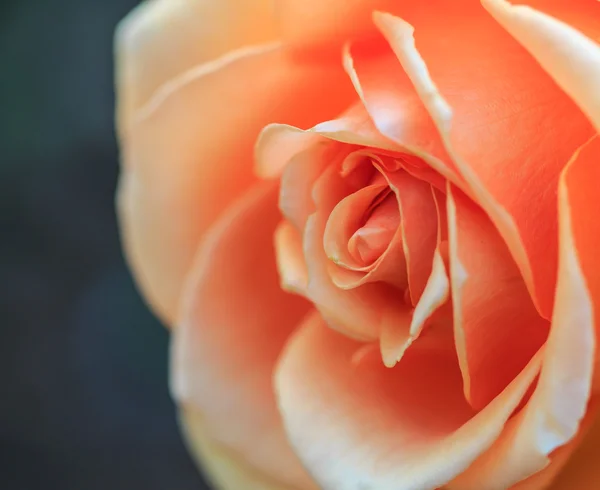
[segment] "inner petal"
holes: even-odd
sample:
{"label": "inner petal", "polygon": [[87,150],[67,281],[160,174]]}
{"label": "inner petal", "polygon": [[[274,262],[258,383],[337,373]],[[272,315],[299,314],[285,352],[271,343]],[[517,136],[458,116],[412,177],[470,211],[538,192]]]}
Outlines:
{"label": "inner petal", "polygon": [[365,223],[365,217],[372,213],[373,203],[378,202],[380,196],[386,194],[390,189],[384,184],[376,184],[365,187],[342,199],[335,207],[329,216],[323,238],[324,248],[329,259],[334,263],[344,268],[356,271],[363,271],[368,270],[370,265],[359,259],[358,254],[353,254],[349,243],[353,236]]}
{"label": "inner petal", "polygon": [[368,265],[372,263],[383,254],[389,245],[399,225],[400,220],[398,203],[395,197],[389,188],[381,193],[373,202],[367,211],[364,224],[353,234],[348,243],[348,249],[351,255],[359,262]]}

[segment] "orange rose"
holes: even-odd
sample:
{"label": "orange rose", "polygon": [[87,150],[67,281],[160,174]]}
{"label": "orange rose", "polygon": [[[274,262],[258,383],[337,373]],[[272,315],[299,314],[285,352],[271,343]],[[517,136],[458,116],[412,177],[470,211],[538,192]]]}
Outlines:
{"label": "orange rose", "polygon": [[419,490],[440,488],[462,490],[595,488],[600,482],[600,469],[592,462],[598,438],[595,340],[600,286],[600,263],[595,253],[600,243],[600,91],[600,5],[594,0],[530,0],[518,7],[504,1],[276,0],[273,14],[269,0],[150,0],[124,21],[117,34],[118,125],[124,159],[118,202],[125,248],[143,293],[156,312],[173,330],[172,387],[190,445],[216,483],[227,489]]}

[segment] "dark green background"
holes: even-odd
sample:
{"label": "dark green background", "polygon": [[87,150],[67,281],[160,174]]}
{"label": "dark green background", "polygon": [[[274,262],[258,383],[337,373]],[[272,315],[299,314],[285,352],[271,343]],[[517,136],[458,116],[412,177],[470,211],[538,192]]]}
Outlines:
{"label": "dark green background", "polygon": [[175,422],[174,408],[167,391],[168,335],[142,304],[121,256],[113,204],[117,173],[117,151],[113,129],[112,35],[116,22],[138,2],[131,0],[9,0],[0,6],[0,277],[0,489],[5,490],[186,490],[205,488],[181,442]]}

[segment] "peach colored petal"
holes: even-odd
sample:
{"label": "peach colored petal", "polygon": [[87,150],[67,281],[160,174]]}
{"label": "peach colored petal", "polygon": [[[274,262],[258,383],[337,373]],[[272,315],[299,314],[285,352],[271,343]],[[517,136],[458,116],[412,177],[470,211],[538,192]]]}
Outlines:
{"label": "peach colored petal", "polygon": [[264,46],[232,54],[187,73],[158,91],[132,126],[120,134],[124,166],[118,199],[122,235],[127,255],[146,298],[166,323],[174,323],[182,284],[201,236],[231,201],[255,181],[252,165],[253,144],[262,127],[273,120],[309,125],[341,110],[350,97],[343,80],[344,74],[338,68],[299,64],[276,46]]}
{"label": "peach colored petal", "polygon": [[474,414],[462,396],[462,383],[453,349],[436,344],[419,347],[419,341],[407,351],[401,363],[392,369],[387,369],[376,359],[371,363],[368,356],[358,364],[352,361],[360,345],[327,328],[317,315],[309,318],[288,342],[276,371],[275,383],[280,409],[289,438],[307,469],[324,490],[357,490],[367,488],[382,490],[431,489],[441,486],[466,469],[472,461],[494,441],[538,372],[540,356],[536,356],[526,370],[497,398],[482,412]]}
{"label": "peach colored petal", "polygon": [[341,289],[333,283],[329,268],[330,263],[323,248],[323,236],[327,217],[322,213],[317,212],[309,217],[304,234],[304,252],[308,273],[308,282],[306,290],[306,297],[312,301],[331,327],[351,337],[366,341],[379,339],[381,326],[387,323],[395,323],[399,317],[404,315],[405,308],[401,301],[401,292],[383,283],[377,283],[371,282],[354,289]]}
{"label": "peach colored petal", "polygon": [[[328,258],[336,264],[352,270],[370,270],[374,260],[366,262],[355,255],[359,253],[357,249],[353,255],[351,248],[358,246],[352,240],[356,241],[355,234],[363,228],[363,221],[370,205],[381,193],[390,189],[384,184],[377,184],[364,187],[344,198],[335,206],[328,218],[324,234],[324,248]],[[392,223],[391,236],[399,226],[399,214],[396,213],[395,228]]]}
{"label": "peach colored petal", "polygon": [[[549,456],[549,463],[544,469],[511,487],[511,490],[538,490],[543,489],[548,490],[590,488],[595,488],[599,481],[600,474],[595,471],[579,467],[579,474],[574,474],[573,467],[584,466],[576,462],[582,456],[581,464],[589,463],[589,459],[598,450],[591,445],[597,442],[598,430],[593,427],[597,416],[597,400],[592,400],[588,405],[588,410],[581,423],[578,433],[571,441],[552,452]],[[565,476],[561,475],[566,472]]]}
{"label": "peach colored petal", "polygon": [[277,208],[276,182],[267,182],[248,191],[222,216],[205,237],[192,272],[186,285],[181,321],[174,333],[172,356],[172,390],[177,401],[185,407],[201,412],[209,435],[218,443],[238,452],[249,464],[283,482],[302,488],[308,481],[286,441],[274,401],[272,375],[274,363],[289,335],[308,310],[309,304],[301,298],[285,293],[280,289],[273,251],[272,237],[280,217]]}
{"label": "peach colored petal", "polygon": [[[402,253],[402,245],[400,239],[400,231],[398,230],[386,251],[373,265],[354,270],[338,266],[335,261],[327,260],[325,264],[321,262],[326,259],[323,242],[327,226],[322,229],[321,244],[312,246],[317,256],[306,255],[310,270],[312,261],[321,264],[314,269],[315,284],[321,284],[323,280],[321,272],[324,266],[329,276],[326,289],[331,291],[330,299],[345,294],[341,291],[335,292],[330,286],[345,289],[352,289],[371,282],[370,287],[352,294],[359,295],[367,294],[372,299],[360,301],[357,305],[368,306],[371,301],[370,310],[377,309],[381,310],[387,298],[396,298],[398,291],[392,291],[388,285],[406,286],[406,268]],[[344,222],[343,215],[330,219],[330,215],[335,211],[340,202],[357,191],[357,185],[352,175],[345,175],[357,164],[363,171],[369,159],[377,158],[370,150],[359,150],[349,154],[339,167],[334,165],[329,166],[315,182],[312,193],[319,222],[328,223]],[[311,299],[321,305],[321,300],[313,295]],[[375,326],[371,320],[368,330],[373,331]],[[334,254],[333,259],[343,261],[342,257]],[[349,252],[345,257],[349,263],[351,258]],[[375,281],[382,281],[382,284],[374,284]],[[386,312],[396,310],[385,308]],[[310,240],[318,239],[311,235]]]}
{"label": "peach colored petal", "polygon": [[188,446],[198,465],[202,468],[204,476],[220,490],[307,490],[315,487],[308,485],[300,489],[291,487],[276,481],[269,475],[263,473],[252,467],[238,454],[218,444],[209,436],[205,421],[201,413],[188,407],[184,407],[179,414],[179,421]]}
{"label": "peach colored petal", "polygon": [[[597,463],[600,455],[600,425],[598,417],[597,400],[589,402],[595,406],[588,411],[582,425],[587,422],[589,427],[581,430],[575,441],[568,444],[568,450],[560,455],[565,464],[560,464],[562,461],[557,461],[560,471],[547,490],[597,489],[600,483],[600,467]],[[553,455],[551,464],[555,464],[555,456]]]}
{"label": "peach colored petal", "polygon": [[548,337],[549,323],[539,316],[530,298],[519,271],[501,238],[484,212],[458,190],[450,187],[447,194],[447,205],[449,232],[450,272],[456,346],[464,382],[465,396],[475,409],[481,409],[503,390],[518,373],[523,369]]}
{"label": "peach colored petal", "polygon": [[[378,281],[386,284],[370,285],[368,290],[381,290],[382,295],[390,284],[397,287],[406,287],[406,268],[402,248],[400,228],[398,228],[385,252],[371,265],[360,267],[352,258],[348,250],[333,249],[331,244],[339,243],[337,239],[329,238],[331,234],[338,237],[343,234],[336,226],[344,226],[348,218],[354,215],[348,213],[348,205],[357,209],[365,209],[379,191],[384,190],[385,180],[381,179],[382,184],[375,185],[371,188],[360,189],[352,175],[345,175],[351,167],[359,165],[355,172],[362,172],[372,164],[367,160],[378,158],[369,151],[359,150],[348,155],[340,167],[334,166],[328,167],[315,183],[313,189],[313,197],[319,218],[326,223],[321,240],[321,245],[327,254],[328,250],[332,255],[326,266],[332,283],[338,288],[349,289]],[[399,292],[390,291],[384,295],[395,297]],[[353,207],[354,198],[363,203]],[[378,298],[376,304],[383,304],[383,298]],[[350,237],[339,239],[347,244]],[[307,260],[312,261],[312,256],[307,256]],[[323,237],[328,244],[325,248]],[[330,232],[326,232],[328,223]]]}
{"label": "peach colored petal", "polygon": [[230,51],[247,45],[264,43],[275,39],[276,31],[274,14],[269,0],[148,0],[143,2],[120,23],[115,33],[116,79],[118,90],[118,125],[122,131],[130,126],[136,111],[144,105],[161,85],[195,66],[217,58]]}
{"label": "peach colored petal", "polygon": [[445,148],[432,119],[411,84],[409,77],[404,72],[392,52],[373,57],[368,46],[356,43],[352,45],[347,45],[344,50],[344,66],[369,115],[378,131],[383,135],[398,144],[404,152],[417,157],[426,162],[441,175],[461,186],[461,180],[454,165]]}
{"label": "peach colored petal", "polygon": [[[600,258],[597,253],[600,234],[600,211],[598,203],[598,182],[600,182],[600,137],[595,136],[577,151],[563,175],[563,192],[567,194],[568,204],[571,218],[570,222],[573,235],[573,242],[592,303],[594,312],[600,311]],[[598,393],[598,386],[600,370],[600,363],[596,367],[594,390]],[[596,334],[600,333],[600,322],[597,312],[594,315]]]}
{"label": "peach colored petal", "polygon": [[277,268],[279,273],[281,286],[283,290],[293,292],[300,294],[306,294],[306,290],[308,279],[307,269],[303,254],[302,245],[302,239],[297,229],[287,221],[282,221],[278,226],[275,232],[275,250],[277,262]]}
{"label": "peach colored petal", "polygon": [[402,241],[408,274],[408,284],[412,303],[416,304],[423,293],[432,269],[432,259],[437,240],[438,223],[436,208],[432,193],[431,186],[426,182],[416,179],[403,171],[383,172],[389,180],[390,186],[397,195],[400,210],[401,222]]}
{"label": "peach colored petal", "polygon": [[433,261],[432,270],[423,292],[415,306],[410,326],[410,333],[411,337],[417,337],[420,333],[427,319],[431,317],[433,313],[444,305],[450,296],[450,285],[443,259],[438,249],[435,249],[433,256]]}
{"label": "peach colored petal", "polygon": [[370,15],[373,10],[392,8],[398,3],[407,4],[396,0],[332,0],[324,2],[297,0],[275,0],[276,14],[279,23],[283,38],[297,49],[309,49],[313,56],[320,51],[337,54],[336,50],[347,38],[366,37],[375,34],[375,29],[371,21]]}
{"label": "peach colored petal", "polygon": [[381,326],[381,331],[379,340],[381,357],[384,365],[389,368],[393,368],[403,357],[407,350],[412,344],[417,337],[412,335],[410,329],[412,316],[410,308],[406,307],[404,315],[398,315],[398,321],[393,322],[387,322]]}
{"label": "peach colored petal", "polygon": [[[482,0],[482,4],[490,13],[540,64],[543,68],[566,93],[573,99],[594,125],[600,131],[600,96],[597,89],[600,79],[600,46],[597,41],[589,38],[574,27],[564,23],[546,14],[526,6],[514,6],[503,0]],[[589,5],[585,16],[597,19],[600,11],[596,2],[595,8]],[[594,30],[596,36],[600,35],[600,30]]]}
{"label": "peach colored petal", "polygon": [[390,193],[379,202],[375,204],[371,204],[372,211],[363,226],[356,230],[349,240],[348,245],[351,254],[360,262],[366,264],[371,264],[377,260],[387,249],[399,226],[399,212],[397,200]]}
{"label": "peach colored petal", "polygon": [[303,230],[308,216],[315,211],[315,207],[312,196],[312,187],[317,179],[328,165],[334,165],[352,150],[348,146],[329,141],[320,141],[314,145],[300,151],[287,162],[281,178],[279,204],[282,213],[299,231]]}
{"label": "peach colored petal", "polygon": [[598,39],[600,32],[600,4],[595,0],[580,0],[576,2],[569,0],[526,0],[521,3],[551,16],[571,26],[592,39]]}
{"label": "peach colored petal", "polygon": [[[380,348],[384,364],[388,367],[392,367],[399,362],[410,345],[420,337],[427,322],[432,323],[441,328],[450,327],[451,317],[450,313],[451,305],[446,302],[450,296],[450,285],[442,252],[443,240],[447,240],[447,227],[445,215],[445,196],[427,185],[428,196],[433,200],[437,229],[433,254],[429,249],[426,255],[422,250],[418,250],[419,260],[426,262],[418,265],[419,271],[425,266],[430,272],[423,289],[419,294],[414,308],[408,316],[408,326],[406,320],[399,325],[387,323],[382,326],[380,341]],[[399,194],[404,198],[408,197],[405,193],[408,189],[408,196],[413,190],[413,197],[418,196],[419,183],[411,182],[416,188],[411,190],[407,187]],[[419,204],[415,208],[415,217],[422,216],[428,208],[428,204],[424,203],[421,213]],[[443,337],[445,332],[440,333],[439,327],[434,334],[438,338]],[[411,291],[407,290],[407,302],[415,303],[410,297]],[[415,247],[419,246],[418,240],[410,242]],[[416,202],[427,197],[422,194]],[[406,252],[410,257],[410,251]]]}
{"label": "peach colored petal", "polygon": [[594,311],[598,296],[596,267],[587,267],[597,261],[595,247],[591,247],[591,237],[597,237],[596,230],[585,228],[586,224],[597,223],[598,212],[594,208],[597,192],[596,187],[600,173],[598,164],[599,146],[597,137],[576,153],[561,176],[558,195],[559,209],[559,266],[556,299],[550,334],[546,346],[543,365],[537,386],[526,406],[508,422],[503,434],[490,450],[458,478],[453,488],[464,490],[478,490],[489,484],[497,488],[506,488],[543,469],[550,463],[549,455],[555,450],[570,442],[577,434],[588,405],[595,362],[595,332]]}
{"label": "peach colored petal", "polygon": [[398,145],[381,135],[371,121],[362,104],[358,103],[354,105],[337,119],[322,122],[307,130],[303,130],[286,124],[270,124],[265,127],[258,138],[255,149],[256,173],[263,178],[268,178],[280,175],[285,167],[292,159],[297,154],[317,143],[336,141],[357,146],[353,149],[363,146],[389,150],[399,150]]}
{"label": "peach colored petal", "polygon": [[[593,129],[580,111],[516,42],[478,8],[468,16],[459,15],[421,19],[415,18],[418,52],[413,37],[413,27],[402,20],[386,14],[376,14],[375,20],[392,47],[439,130],[445,147],[468,187],[466,191],[482,205],[507,243],[534,297],[536,305],[545,317],[549,319],[554,295],[555,276],[557,255],[556,234],[556,197],[554,192],[560,172],[572,152],[592,135]],[[390,99],[404,97],[391,93]]]}

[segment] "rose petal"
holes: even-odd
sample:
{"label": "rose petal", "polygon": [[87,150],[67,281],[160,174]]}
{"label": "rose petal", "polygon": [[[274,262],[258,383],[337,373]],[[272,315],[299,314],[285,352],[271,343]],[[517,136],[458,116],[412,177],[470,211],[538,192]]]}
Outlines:
{"label": "rose petal", "polygon": [[598,418],[598,399],[589,403],[594,406],[589,409],[582,424],[583,426],[587,421],[588,427],[582,427],[577,437],[567,445],[560,448],[557,452],[566,448],[559,461],[554,461],[559,458],[553,455],[551,464],[559,467],[553,476],[558,475],[547,490],[564,490],[593,488],[597,486],[600,481],[600,468],[597,463],[600,452],[600,422]]}
{"label": "rose petal", "polygon": [[466,397],[475,409],[481,409],[503,390],[524,367],[544,343],[548,335],[549,323],[538,314],[523,282],[521,275],[503,241],[484,212],[456,189],[449,188],[447,204],[449,231],[450,270],[456,346],[463,376]]}
{"label": "rose petal", "polygon": [[373,57],[368,46],[357,43],[345,47],[344,53],[344,66],[368,113],[376,127],[383,135],[398,144],[404,152],[413,155],[426,162],[437,172],[458,185],[461,185],[461,180],[454,165],[445,148],[432,119],[412,85],[410,80],[391,52]]}
{"label": "rose petal", "polygon": [[401,293],[394,288],[383,283],[370,282],[358,288],[343,290],[333,283],[329,268],[330,264],[323,247],[323,238],[326,222],[326,214],[318,212],[309,217],[306,226],[304,236],[304,252],[308,273],[308,282],[306,290],[306,297],[312,301],[331,327],[342,332],[350,337],[366,341],[378,339],[383,325],[388,323],[395,324],[405,315],[406,308],[401,301]]}
{"label": "rose petal", "polygon": [[[573,27],[539,11],[526,6],[514,6],[503,0],[482,0],[482,4],[499,23],[536,59],[547,73],[573,100],[592,122],[598,131],[600,128],[600,98],[597,87],[600,82],[600,45]],[[600,12],[597,2],[592,6],[591,1],[587,8],[586,17],[591,18],[583,23],[595,22]],[[600,35],[597,24],[595,29],[588,30],[589,34]],[[574,10],[573,5],[569,5],[569,9]]]}
{"label": "rose petal", "polygon": [[391,193],[386,195],[379,203],[370,205],[374,208],[366,221],[352,236],[347,244],[351,254],[362,263],[367,264],[371,264],[384,254],[395,234],[399,226],[400,219],[399,214],[398,203],[395,197]]}
{"label": "rose petal", "polygon": [[592,39],[597,39],[600,32],[600,6],[596,0],[580,0],[575,3],[570,0],[525,0],[522,5],[527,5],[556,18],[581,32]]}
{"label": "rose petal", "polygon": [[[137,110],[144,105],[161,85],[195,66],[217,58],[230,51],[246,45],[263,43],[275,39],[276,30],[274,14],[269,0],[149,0],[143,2],[118,25],[115,36],[116,70],[118,93],[118,124],[123,131],[130,126]],[[252,18],[254,22],[248,22],[248,18]]]}
{"label": "rose petal", "polygon": [[[284,39],[294,47],[301,50],[310,50],[312,56],[324,51],[329,54],[337,54],[337,50],[347,38],[366,37],[375,34],[375,29],[371,21],[371,14],[374,9],[392,9],[399,2],[392,0],[331,0],[324,2],[300,0],[275,0],[277,17]],[[401,2],[401,6],[396,6],[396,10],[407,7],[406,2]]]}
{"label": "rose petal", "polygon": [[328,329],[318,316],[312,316],[292,337],[283,353],[276,372],[276,389],[285,426],[291,441],[303,463],[324,490],[358,490],[364,488],[392,490],[435,488],[442,485],[466,469],[471,462],[496,439],[508,418],[519,402],[539,369],[539,355],[517,379],[480,414],[474,414],[462,396],[461,379],[453,349],[437,346],[419,348],[419,343],[415,344],[395,368],[387,369],[379,361],[354,364],[353,357],[360,345]]}
{"label": "rose petal", "polygon": [[[556,236],[556,199],[554,191],[560,171],[574,150],[589,138],[594,130],[581,112],[517,43],[479,9],[470,15],[436,16],[433,23],[430,18],[416,19],[419,51],[415,48],[412,25],[390,15],[378,14],[374,18],[399,59],[436,124],[446,148],[469,188],[468,192],[487,212],[507,243],[533,294],[537,308],[546,318],[550,317],[554,295],[555,276],[557,255]],[[390,93],[390,98],[402,96]]]}
{"label": "rose petal", "polygon": [[282,213],[296,228],[299,232],[303,231],[308,216],[316,210],[312,196],[312,190],[314,183],[328,165],[334,165],[344,158],[351,150],[347,145],[342,145],[329,141],[320,141],[293,156],[286,164],[281,178],[279,204]]}
{"label": "rose petal", "polygon": [[282,221],[278,226],[275,232],[275,250],[280,281],[282,289],[300,294],[306,294],[308,278],[308,274],[302,247],[302,238],[297,229],[288,222]]}
{"label": "rose petal", "polygon": [[401,219],[400,223],[402,235],[402,241],[408,274],[408,282],[411,300],[413,304],[417,303],[424,290],[432,270],[432,258],[436,246],[438,222],[436,208],[433,198],[431,186],[426,182],[416,179],[403,171],[383,173],[389,180],[390,186],[396,194],[399,202]]}
{"label": "rose petal", "polygon": [[[187,444],[192,454],[210,482],[219,488],[234,490],[238,489],[251,490],[296,490],[296,489],[273,480],[271,476],[260,472],[255,468],[250,467],[243,457],[215,442],[207,433],[206,422],[201,413],[186,406],[179,412],[179,418]],[[304,488],[308,490],[314,488],[313,484]]]}
{"label": "rose petal", "polygon": [[457,479],[456,488],[463,490],[478,490],[492,484],[494,488],[505,488],[547,467],[551,453],[573,439],[577,434],[588,403],[595,364],[595,327],[594,314],[600,294],[595,241],[598,233],[597,184],[600,175],[598,138],[595,138],[576,153],[561,176],[559,190],[559,266],[556,299],[550,334],[546,346],[543,366],[537,386],[525,408],[508,422],[506,430],[490,450]]}
{"label": "rose petal", "polygon": [[174,323],[182,284],[201,236],[227,205],[254,181],[252,165],[253,146],[260,129],[275,119],[300,125],[313,123],[339,111],[345,106],[349,97],[343,81],[344,76],[337,69],[314,65],[302,65],[292,59],[281,49],[271,45],[232,54],[190,72],[158,91],[134,124],[120,135],[124,166],[119,191],[119,208],[123,238],[128,257],[146,298],[167,323]]}
{"label": "rose petal", "polygon": [[[591,446],[595,441],[597,445],[598,430],[593,427],[597,416],[597,401],[590,401],[588,412],[582,421],[577,435],[568,443],[551,452],[549,464],[542,470],[514,485],[510,490],[537,490],[541,489],[552,490],[578,488],[593,488],[593,483],[598,482],[593,477],[597,472],[583,469],[577,476],[571,468],[579,466],[574,462],[581,457],[584,464],[597,450]],[[566,480],[562,475],[565,470],[570,480]]]}
{"label": "rose petal", "polygon": [[[364,187],[344,198],[336,205],[329,216],[324,234],[324,249],[329,259],[335,263],[352,270],[370,270],[373,261],[366,262],[352,253],[351,249],[355,235],[362,227],[365,214],[373,201],[383,192],[390,189],[384,184],[377,184]],[[391,231],[392,237],[399,224],[399,215],[397,214],[396,226]],[[396,204],[397,211],[397,205],[395,198],[392,204]]]}
{"label": "rose petal", "polygon": [[283,124],[270,124],[265,127],[258,138],[255,149],[256,173],[263,178],[268,178],[280,175],[285,167],[295,156],[313,145],[322,142],[329,143],[333,140],[351,145],[356,145],[355,150],[362,146],[391,150],[399,150],[398,145],[387,139],[374,127],[362,104],[355,104],[339,118],[319,123],[310,129],[306,130]]}
{"label": "rose petal", "polygon": [[[364,159],[377,159],[370,151],[360,150],[349,154],[340,167],[330,165],[313,186],[313,195],[319,219],[326,223],[321,240],[321,247],[325,252],[324,256],[319,250],[319,257],[327,256],[327,251],[332,252],[326,265],[332,284],[339,288],[350,289],[370,283],[369,291],[378,291],[387,297],[398,293],[393,291],[385,292],[389,285],[401,287],[406,285],[406,270],[399,230],[398,228],[388,247],[375,263],[368,266],[351,268],[354,262],[348,250],[334,249],[332,245],[338,242],[329,235],[339,236],[344,233],[336,227],[346,223],[349,216],[347,203],[351,208],[356,199],[363,203],[358,205],[358,209],[365,209],[379,191],[384,190],[385,180],[381,179],[381,184],[375,185],[366,191],[356,188],[352,175],[344,175],[352,167],[358,164],[361,168],[355,172],[363,171],[370,163],[363,166],[356,162],[362,161],[365,165]],[[384,303],[383,298],[373,298],[372,308],[377,308]],[[337,260],[347,268],[336,265]],[[384,282],[388,284],[373,284],[377,281]],[[307,255],[307,260],[311,261],[312,257]],[[328,244],[326,249],[324,245],[325,240]],[[350,237],[346,240],[339,238],[347,243]],[[328,234],[327,227],[328,223],[330,227]]]}
{"label": "rose petal", "polygon": [[[410,345],[419,338],[427,322],[435,316],[435,324],[442,324],[433,335],[438,337],[447,335],[443,330],[451,320],[450,307],[442,308],[446,303],[450,295],[450,285],[441,251],[442,239],[446,240],[447,230],[445,214],[445,198],[426,183],[412,179],[405,179],[394,174],[393,178],[400,201],[404,203],[402,227],[404,231],[405,257],[414,259],[408,263],[413,276],[409,276],[409,287],[407,300],[416,305],[401,325],[384,324],[381,331],[380,346],[383,362],[388,367],[392,367],[399,362]],[[419,290],[422,280],[426,282]],[[432,224],[435,231],[431,236]]]}
{"label": "rose petal", "polygon": [[283,482],[303,487],[308,481],[287,443],[273,398],[272,373],[274,364],[289,335],[308,309],[308,303],[300,298],[283,292],[280,288],[274,258],[272,237],[280,217],[277,208],[277,195],[275,182],[268,182],[248,192],[218,221],[207,235],[198,253],[197,260],[186,287],[182,319],[174,333],[172,359],[172,387],[174,395],[180,404],[202,413],[206,428],[215,441],[239,452],[249,464]]}

